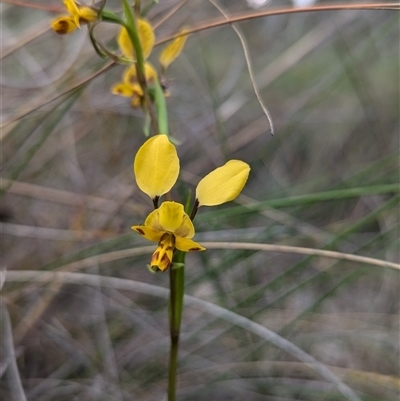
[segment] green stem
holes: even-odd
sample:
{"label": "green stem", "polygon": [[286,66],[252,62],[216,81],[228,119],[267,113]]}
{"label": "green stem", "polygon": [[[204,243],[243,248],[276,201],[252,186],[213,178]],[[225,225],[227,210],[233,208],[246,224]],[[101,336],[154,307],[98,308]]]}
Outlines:
{"label": "green stem", "polygon": [[180,329],[183,306],[184,284],[184,269],[185,253],[180,251],[176,251],[173,258],[173,263],[170,269],[170,288],[169,309],[170,329],[171,345],[169,365],[168,396],[168,401],[175,401],[176,387],[177,357],[178,357],[179,341]]}
{"label": "green stem", "polygon": [[157,112],[158,121],[159,133],[169,136],[168,121],[168,117],[165,96],[159,81],[156,77],[154,87],[154,93]]}
{"label": "green stem", "polygon": [[125,24],[123,20],[116,14],[108,10],[104,9],[101,9],[99,13],[101,20],[102,21],[119,24],[120,25],[125,26]]}
{"label": "green stem", "polygon": [[132,9],[129,4],[128,0],[122,0],[123,4],[123,8],[126,21],[125,27],[128,33],[130,39],[134,48],[136,58],[135,67],[136,65],[137,75],[138,81],[143,91],[145,106],[149,112],[153,128],[155,134],[158,133],[158,127],[157,120],[154,114],[152,109],[151,100],[147,90],[147,84],[145,74],[145,61],[141,44],[136,23],[136,20]]}
{"label": "green stem", "polygon": [[[174,254],[171,267],[170,268],[170,288],[169,311],[171,345],[169,365],[168,397],[168,401],[175,401],[176,387],[177,357],[178,357],[180,328],[183,308],[184,286],[185,279],[184,274],[186,253],[178,250]],[[189,192],[185,206],[185,212],[188,213],[191,201],[191,193]]]}
{"label": "green stem", "polygon": [[175,401],[176,389],[176,381],[177,363],[177,359],[179,346],[178,339],[174,340],[171,336],[171,344],[170,355],[169,370],[168,393],[168,401]]}
{"label": "green stem", "polygon": [[145,63],[143,52],[139,36],[133,11],[130,6],[128,0],[123,0],[123,8],[126,21],[125,27],[127,31],[135,51],[136,61],[136,65],[138,76],[139,81],[144,91],[146,88],[146,84],[144,63]]}

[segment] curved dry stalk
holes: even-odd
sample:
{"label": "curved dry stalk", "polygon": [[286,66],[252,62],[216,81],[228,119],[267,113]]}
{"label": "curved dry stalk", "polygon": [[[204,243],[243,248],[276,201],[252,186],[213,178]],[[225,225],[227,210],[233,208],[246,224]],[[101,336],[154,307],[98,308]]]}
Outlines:
{"label": "curved dry stalk", "polygon": [[[272,117],[269,111],[265,105],[263,101],[260,93],[256,84],[252,66],[251,58],[250,57],[247,43],[244,35],[240,28],[235,24],[231,24],[232,28],[237,35],[240,41],[242,46],[247,67],[249,73],[249,77],[257,100],[270,125],[271,135],[274,135],[274,127]],[[224,16],[226,20],[229,20],[229,16],[226,12],[223,7],[218,4],[213,0],[209,0],[220,12]]]}
{"label": "curved dry stalk", "polygon": [[374,258],[333,251],[309,248],[291,246],[281,245],[233,242],[202,242],[203,246],[209,249],[225,249],[248,250],[252,250],[283,253],[293,253],[311,256],[318,256],[332,259],[345,260],[357,263],[367,264],[391,269],[400,270],[400,264],[386,261]]}
{"label": "curved dry stalk", "polygon": [[[388,268],[400,270],[400,264],[393,263],[378,259],[345,253],[316,249],[290,246],[252,243],[228,242],[202,242],[202,245],[209,249],[224,249],[247,250],[302,254],[303,255],[324,257],[339,260],[345,260],[357,263],[367,264],[384,268]],[[155,246],[151,245],[132,249],[121,250],[93,256],[64,265],[57,271],[62,272],[68,272],[98,265],[99,264],[106,263],[152,252]],[[17,343],[26,335],[28,331],[41,316],[61,286],[61,282],[54,282],[49,292],[39,303],[34,305],[24,319],[22,319],[17,328],[15,337]],[[6,281],[16,277],[15,273],[23,273],[19,272],[8,271]]]}
{"label": "curved dry stalk", "polygon": [[[312,256],[316,256],[339,260],[343,260],[391,269],[400,270],[400,264],[386,261],[379,259],[346,253],[310,248],[281,245],[254,243],[232,242],[202,242],[203,246],[209,249],[222,249],[245,250],[250,250],[271,252],[284,253],[291,253]],[[94,266],[98,264],[106,263],[114,261],[141,255],[154,251],[154,246],[150,245],[131,249],[120,250],[93,256],[67,264],[61,267],[58,271],[68,271],[77,270]]]}
{"label": "curved dry stalk", "polygon": [[[309,248],[281,245],[254,243],[232,242],[202,242],[203,246],[209,249],[221,249],[250,250],[283,253],[290,253],[322,257],[339,260],[345,260],[357,263],[367,264],[384,268],[388,268],[400,270],[400,264],[386,261],[374,258],[333,251]],[[98,255],[67,264],[59,269],[61,271],[67,271],[76,270],[93,266],[97,264],[105,263],[140,255],[154,251],[154,246],[150,245],[137,248],[121,250]]]}
{"label": "curved dry stalk", "polygon": [[[278,334],[259,324],[245,317],[214,304],[189,295],[184,295],[184,300],[185,304],[200,308],[216,317],[227,321],[234,325],[238,326],[255,334],[295,357],[304,363],[316,372],[327,381],[334,384],[341,393],[348,399],[352,401],[361,401],[354,391],[343,382],[329,369],[313,357],[294,344]],[[27,281],[80,284],[109,286],[121,290],[128,290],[164,298],[169,298],[169,289],[158,286],[132,280],[111,277],[107,277],[90,274],[61,272],[19,271],[10,271],[7,277],[7,281]]]}
{"label": "curved dry stalk", "polygon": [[[354,10],[400,10],[400,3],[387,2],[389,3],[371,3],[373,4],[365,3],[352,4],[332,5],[327,5],[310,7],[294,8],[281,8],[273,10],[248,13],[237,15],[224,20],[219,19],[205,23],[187,30],[187,34],[191,34],[197,32],[233,23],[247,21],[253,19],[261,18],[269,16],[288,14],[304,13],[308,12],[327,11]],[[157,40],[155,46],[171,40],[181,35],[177,32],[177,33],[168,37]]]}
{"label": "curved dry stalk", "polygon": [[[342,27],[356,19],[354,13],[348,13],[339,17],[338,13],[328,19],[324,20],[304,34],[298,41],[290,46],[275,59],[268,64],[258,75],[258,84],[260,88],[265,88],[280,77],[303,58],[320,45]],[[247,102],[248,97],[242,92],[233,95],[222,104],[218,111],[219,115],[224,121],[228,119]],[[242,135],[242,143],[248,135]]]}

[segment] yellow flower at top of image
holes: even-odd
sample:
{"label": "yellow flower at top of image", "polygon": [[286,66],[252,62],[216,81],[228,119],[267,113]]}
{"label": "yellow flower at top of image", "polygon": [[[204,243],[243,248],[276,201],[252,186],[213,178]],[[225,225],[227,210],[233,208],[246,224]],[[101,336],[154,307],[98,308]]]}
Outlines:
{"label": "yellow flower at top of image", "polygon": [[93,22],[98,19],[98,13],[93,9],[89,7],[80,5],[73,0],[64,0],[63,2],[69,14],[69,15],[62,16],[52,21],[51,26],[54,31],[59,34],[68,34],[79,28],[81,24],[86,23]]}
{"label": "yellow flower at top of image", "polygon": [[[152,256],[149,268],[153,271],[166,271],[172,263],[173,252],[177,249],[184,252],[202,251],[206,249],[193,240],[195,231],[191,218],[184,210],[184,206],[179,202],[165,201],[158,207],[159,198],[171,190],[178,178],[180,168],[178,155],[175,146],[171,143],[166,135],[160,134],[148,139],[141,147],[137,153],[134,162],[134,173],[138,187],[152,199],[155,209],[147,217],[143,225],[135,225],[130,228],[148,240],[158,242],[158,246]],[[214,170],[204,177],[197,185],[193,217],[200,206],[213,206],[222,204],[236,198],[242,190],[248,178],[250,168],[248,164],[239,160],[230,160],[222,166]]]}
{"label": "yellow flower at top of image", "polygon": [[[127,67],[123,73],[122,81],[118,82],[111,87],[111,91],[113,94],[131,98],[131,103],[134,108],[141,104],[143,97],[143,91],[139,84],[137,77],[135,64],[136,58],[135,52],[133,46],[126,28],[122,27],[118,35],[117,40],[118,45],[124,57],[132,62],[131,66]],[[151,24],[145,19],[137,18],[137,25],[138,35],[142,47],[143,55],[145,62],[145,75],[147,83],[151,85],[153,80],[157,79],[158,75],[154,66],[147,60],[153,49],[155,41],[155,35]],[[163,71],[181,54],[188,35],[185,34],[186,30],[182,30],[180,35],[175,39],[164,49],[159,58],[159,61]]]}

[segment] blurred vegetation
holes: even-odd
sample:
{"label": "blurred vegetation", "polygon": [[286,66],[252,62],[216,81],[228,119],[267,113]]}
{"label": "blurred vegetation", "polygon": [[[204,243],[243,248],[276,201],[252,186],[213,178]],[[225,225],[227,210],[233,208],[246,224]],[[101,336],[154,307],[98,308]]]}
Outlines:
{"label": "blurred vegetation", "polygon": [[[107,63],[94,52],[85,29],[60,37],[50,30],[49,22],[62,8],[58,1],[35,1],[36,9],[8,3],[2,5],[2,190],[1,207],[3,299],[9,313],[14,349],[22,385],[28,400],[53,401],[161,400],[166,391],[169,341],[167,303],[165,298],[96,282],[96,277],[114,277],[168,288],[168,274],[151,275],[146,267],[151,252],[144,240],[129,230],[131,225],[141,223],[153,205],[137,188],[132,173],[132,159],[144,139],[142,114],[121,97],[113,96],[108,89],[118,80],[124,67]],[[399,13],[393,10],[357,11],[346,10],[287,14],[255,19],[238,24],[247,42],[256,85],[273,118],[276,134],[271,137],[269,124],[254,95],[240,40],[229,24],[191,34],[181,57],[168,70],[170,133],[180,142],[181,180],[174,190],[174,199],[185,200],[187,186],[232,157],[248,162],[253,170],[243,193],[235,202],[210,210],[203,207],[196,218],[196,241],[253,242],[331,250],[399,263]],[[275,252],[212,250],[187,256],[186,293],[240,314],[286,338],[325,365],[364,401],[387,401],[399,398],[399,272],[393,269],[325,258]],[[197,306],[189,305],[184,310],[178,372],[178,400],[343,400],[343,394],[298,359],[248,330],[218,318]],[[183,26],[199,26],[222,16],[211,2],[188,1],[155,30],[159,39],[177,32]],[[92,284],[24,280],[22,270],[78,272],[92,274]],[[16,399],[7,351],[7,317],[3,312],[3,348],[1,394],[5,401]],[[152,8],[147,17],[154,22],[160,21],[179,2],[167,0]],[[114,26],[103,24],[95,32],[116,49]],[[252,11],[245,2],[220,1],[229,14]],[[290,1],[275,1],[261,9],[293,6]],[[121,2],[113,0],[106,4],[118,13]],[[114,259],[107,259],[107,253],[121,251]],[[137,256],[126,252],[137,248]]]}

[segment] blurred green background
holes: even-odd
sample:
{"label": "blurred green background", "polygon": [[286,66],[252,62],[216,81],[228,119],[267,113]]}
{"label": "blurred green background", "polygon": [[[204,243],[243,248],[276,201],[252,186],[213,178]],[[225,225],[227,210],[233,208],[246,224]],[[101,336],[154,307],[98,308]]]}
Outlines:
{"label": "blurred green background", "polygon": [[[130,230],[130,225],[142,223],[153,204],[137,187],[132,172],[133,157],[144,141],[142,112],[131,108],[128,99],[111,95],[109,88],[120,79],[124,66],[108,65],[93,50],[85,28],[65,36],[57,36],[48,25],[62,10],[61,1],[32,2],[36,8],[2,4],[2,129],[1,133],[2,179],[1,209],[3,301],[9,311],[2,314],[2,377],[0,393],[5,401],[18,400],[11,366],[8,328],[13,331],[13,349],[26,399],[44,401],[99,400],[163,400],[166,391],[169,344],[167,299],[138,291],[102,284],[95,278],[109,276],[169,288],[169,274],[150,274],[146,266],[150,256],[149,244]],[[183,202],[202,176],[233,157],[248,162],[252,168],[248,184],[234,203],[200,210],[195,220],[197,241],[253,242],[324,249],[399,262],[399,12],[384,10],[378,11],[332,11],[281,15],[255,19],[237,24],[246,40],[258,90],[274,121],[276,134],[271,137],[269,124],[258,103],[252,87],[241,42],[229,24],[190,35],[183,54],[168,70],[170,132],[181,143],[177,148],[181,163],[181,177],[171,196]],[[290,341],[327,366],[364,401],[399,399],[399,272],[388,268],[303,255],[236,250],[210,250],[186,257],[186,293],[208,301],[249,318]],[[199,400],[345,400],[336,386],[309,369],[307,365],[254,333],[192,305],[184,309],[179,359],[178,400]],[[185,26],[198,26],[223,16],[211,2],[190,0],[156,28],[157,38],[167,37]],[[24,276],[24,270],[77,272],[91,274],[91,284],[77,278],[75,283],[41,282]],[[251,9],[247,2],[219,2],[229,14],[292,7],[291,1],[273,1],[258,10]],[[153,7],[147,16],[156,25],[180,2],[167,0]],[[96,30],[96,36],[115,50],[116,26],[101,24]],[[107,1],[107,7],[119,12],[120,1]],[[108,252],[117,252],[114,258],[107,259]],[[160,47],[151,56],[156,60]]]}

